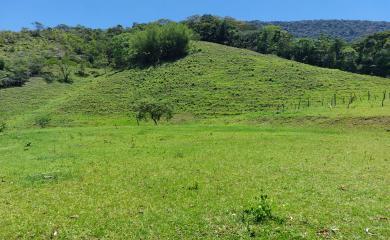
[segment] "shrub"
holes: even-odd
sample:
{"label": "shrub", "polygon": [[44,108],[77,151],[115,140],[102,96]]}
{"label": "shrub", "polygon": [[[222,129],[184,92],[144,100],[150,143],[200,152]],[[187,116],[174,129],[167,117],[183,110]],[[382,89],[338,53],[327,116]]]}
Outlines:
{"label": "shrub", "polygon": [[173,116],[173,111],[172,107],[168,104],[163,102],[159,102],[150,100],[144,100],[137,104],[136,109],[136,118],[138,125],[140,120],[148,120],[146,119],[150,118],[154,121],[155,125],[158,125],[158,123],[161,119],[161,118],[165,117],[166,120],[170,120]]}
{"label": "shrub", "polygon": [[191,35],[190,30],[186,26],[179,24],[173,23],[169,23],[161,28],[160,36],[161,60],[173,60],[184,56],[188,54],[189,46]]}
{"label": "shrub", "polygon": [[51,120],[52,119],[48,116],[42,116],[35,119],[35,124],[41,128],[44,128],[48,126]]}
{"label": "shrub", "polygon": [[30,72],[32,76],[36,76],[41,74],[43,69],[45,65],[45,63],[44,58],[40,57],[34,57],[29,60],[29,62],[28,67]]}
{"label": "shrub", "polygon": [[56,78],[52,72],[45,72],[41,74],[41,77],[48,83],[52,83],[54,82]]}
{"label": "shrub", "polygon": [[0,88],[17,87],[22,86],[29,79],[30,75],[28,69],[24,67],[26,66],[21,65],[16,67],[10,71],[1,71],[0,69]]}
{"label": "shrub", "polygon": [[273,220],[276,221],[282,221],[281,219],[277,217],[272,213],[272,209],[271,205],[268,200],[268,196],[266,195],[261,195],[260,197],[255,200],[257,201],[255,205],[243,211],[242,217],[242,221],[245,223],[251,224],[261,224],[267,221]]}
{"label": "shrub", "polygon": [[129,67],[135,65],[145,66],[157,64],[163,61],[173,60],[184,56],[188,53],[191,36],[190,30],[185,25],[174,23],[168,23],[163,25],[153,24],[149,25],[144,28],[140,28],[131,33],[125,33],[114,37],[112,48],[113,56],[116,67]]}
{"label": "shrub", "polygon": [[4,70],[5,68],[5,61],[4,60],[0,58],[0,70]]}
{"label": "shrub", "polygon": [[4,132],[6,129],[6,123],[2,121],[0,121],[0,133]]}
{"label": "shrub", "polygon": [[87,72],[86,67],[84,62],[82,62],[78,67],[77,72],[76,70],[76,75],[78,75],[80,77],[87,77],[90,75]]}

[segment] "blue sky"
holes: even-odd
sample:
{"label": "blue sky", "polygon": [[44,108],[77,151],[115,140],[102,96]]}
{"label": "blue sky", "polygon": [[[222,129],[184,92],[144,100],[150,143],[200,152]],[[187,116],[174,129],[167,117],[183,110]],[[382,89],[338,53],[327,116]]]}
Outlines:
{"label": "blue sky", "polygon": [[41,0],[0,0],[0,29],[17,30],[23,27],[31,27],[32,22],[39,21],[48,26],[54,26],[62,23],[70,25],[80,24],[85,26],[105,28],[119,24],[126,26],[131,26],[133,22],[147,22],[163,18],[175,20],[182,20],[191,15],[209,13],[222,16],[231,16],[243,20],[295,20],[318,19],[349,19],[390,21],[390,0],[159,0]]}

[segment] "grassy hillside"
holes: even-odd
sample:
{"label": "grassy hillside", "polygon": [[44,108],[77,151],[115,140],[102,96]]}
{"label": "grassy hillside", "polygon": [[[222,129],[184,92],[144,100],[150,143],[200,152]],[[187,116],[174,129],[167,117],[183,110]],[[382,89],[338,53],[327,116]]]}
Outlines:
{"label": "grassy hillside", "polygon": [[[0,120],[7,120],[7,129],[0,134],[0,239],[279,239],[364,239],[369,238],[388,239],[389,163],[390,136],[388,127],[390,123],[389,79],[347,73],[337,70],[323,69],[252,52],[209,43],[195,42],[190,55],[178,61],[146,69],[135,69],[118,72],[112,71],[98,77],[74,77],[74,84],[48,83],[39,78],[32,78],[24,87],[0,89]],[[134,102],[147,97],[168,100],[175,106],[176,115],[173,123],[157,126],[147,123],[135,127],[133,108]],[[52,119],[47,129],[37,129],[35,120],[47,116]],[[359,124],[359,128],[337,128],[341,123]],[[347,106],[352,93],[357,98],[349,107]],[[334,127],[326,128],[317,125],[324,122]],[[273,123],[293,123],[287,126],[277,126]],[[382,93],[386,90],[386,98],[382,107]],[[268,195],[268,200],[259,201],[261,195]],[[271,122],[266,126],[249,124]],[[364,123],[369,129],[360,128]]]}
{"label": "grassy hillside", "polygon": [[[168,100],[174,105],[176,113],[198,116],[212,116],[233,115],[253,113],[264,114],[272,113],[309,115],[314,114],[337,115],[341,114],[374,115],[380,116],[389,115],[390,98],[387,94],[384,108],[380,107],[384,90],[390,91],[390,83],[388,79],[354,74],[315,67],[286,60],[276,57],[210,43],[198,42],[193,44],[193,52],[187,57],[179,61],[145,69],[136,69],[119,72],[112,72],[97,78],[78,78],[73,85],[63,84],[48,84],[36,79],[24,87],[0,90],[0,113],[7,119],[14,120],[21,116],[36,116],[48,114],[56,117],[59,122],[71,116],[116,116],[127,117],[132,110],[132,106],[137,100],[148,97]],[[356,101],[347,109],[349,99],[352,94],[356,95]],[[329,108],[335,96],[337,104],[335,108]],[[368,92],[370,92],[370,101],[368,101]]]}

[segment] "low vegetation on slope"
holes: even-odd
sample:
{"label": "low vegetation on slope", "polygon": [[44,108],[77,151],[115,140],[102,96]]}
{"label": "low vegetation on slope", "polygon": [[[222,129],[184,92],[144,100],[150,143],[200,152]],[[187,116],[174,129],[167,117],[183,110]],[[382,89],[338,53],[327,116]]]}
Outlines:
{"label": "low vegetation on slope", "polygon": [[131,106],[139,99],[150,97],[171,102],[175,108],[177,113],[190,113],[198,115],[231,115],[251,112],[274,111],[282,108],[289,109],[295,109],[299,103],[303,109],[309,103],[310,107],[318,106],[328,108],[336,93],[336,102],[346,108],[351,95],[366,99],[369,91],[372,95],[372,100],[377,99],[376,106],[381,104],[380,98],[385,90],[390,90],[390,84],[387,79],[347,73],[337,70],[323,69],[282,59],[277,57],[263,55],[253,52],[210,43],[198,42],[193,45],[193,53],[186,58],[173,63],[168,63],[161,66],[144,69],[135,69],[103,76],[77,93],[59,108],[66,113],[110,114],[125,114],[131,110]]}
{"label": "low vegetation on slope", "polygon": [[[274,56],[264,55],[249,51],[206,42],[197,42],[192,44],[190,56],[175,62],[147,68],[111,72],[96,78],[76,78],[73,85],[55,83],[50,85],[37,79],[22,88],[1,90],[0,110],[4,116],[25,115],[29,112],[33,116],[49,114],[61,120],[72,115],[104,116],[113,115],[134,118],[133,112],[138,102],[146,98],[168,102],[173,106],[176,114],[185,113],[203,117],[208,116],[236,115],[246,113],[288,113],[305,111],[306,116],[312,113],[325,112],[329,115],[339,109],[338,113],[349,112],[358,107],[361,117],[365,115],[363,107],[376,110],[376,115],[384,115],[390,104],[389,96],[390,86],[388,79],[347,73],[339,70],[324,69],[282,59]],[[20,103],[15,105],[15,101]]]}

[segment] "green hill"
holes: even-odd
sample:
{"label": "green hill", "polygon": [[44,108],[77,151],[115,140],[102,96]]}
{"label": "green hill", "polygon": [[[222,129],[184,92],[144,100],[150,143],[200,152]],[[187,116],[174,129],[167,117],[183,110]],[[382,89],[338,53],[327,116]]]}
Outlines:
{"label": "green hill", "polygon": [[[389,234],[386,203],[388,203],[390,123],[389,79],[354,74],[310,66],[270,56],[210,43],[197,42],[193,44],[191,54],[181,60],[149,68],[104,73],[103,69],[86,69],[91,77],[72,76],[74,84],[47,82],[39,78],[32,78],[23,87],[0,89],[0,129],[4,118],[7,126],[0,133],[0,217],[0,239],[325,239],[364,239],[371,235],[384,240]],[[176,116],[171,123],[158,126],[147,123],[135,126],[132,104],[145,97],[170,101],[175,107]],[[339,121],[348,121],[360,127],[345,128]],[[44,129],[33,126],[50,119]],[[268,125],[254,125],[259,121],[275,121]],[[318,125],[319,121],[331,123],[332,127]],[[386,98],[382,105],[382,95],[387,88]],[[347,106],[352,94],[354,101]],[[280,120],[286,126],[277,126]]]}
{"label": "green hill", "polygon": [[[373,115],[388,115],[388,107],[380,108],[383,92],[390,89],[390,82],[384,78],[347,73],[339,70],[324,69],[295,62],[268,55],[263,55],[250,51],[204,42],[193,43],[191,55],[181,60],[145,69],[135,69],[118,72],[111,72],[96,78],[76,78],[75,84],[50,84],[38,79],[34,79],[24,87],[1,90],[0,114],[9,120],[27,120],[31,122],[31,117],[48,114],[52,115],[60,121],[71,118],[70,116],[120,116],[127,117],[132,108],[131,107],[137,100],[148,97],[167,100],[174,105],[176,114],[184,113],[196,116],[211,116],[234,115],[250,113],[275,113],[298,112],[304,115],[316,112],[330,112],[329,107],[335,96],[339,112],[345,112],[351,95],[356,95],[356,101],[351,105],[357,107],[370,106],[370,109],[376,109]],[[358,114],[362,116],[368,112],[360,109]],[[368,102],[368,91],[371,96]]]}

